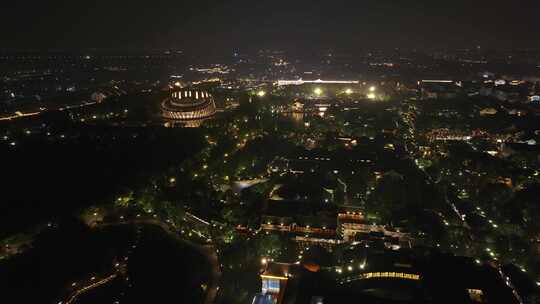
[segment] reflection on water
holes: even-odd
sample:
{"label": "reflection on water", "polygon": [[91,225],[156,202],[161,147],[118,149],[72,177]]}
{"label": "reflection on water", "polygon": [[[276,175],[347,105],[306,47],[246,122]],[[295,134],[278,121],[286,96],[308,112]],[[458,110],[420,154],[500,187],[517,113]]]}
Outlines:
{"label": "reflection on water", "polygon": [[304,123],[305,115],[303,112],[291,112],[289,113],[284,113],[283,116],[288,119],[289,119],[296,124],[301,125],[305,124]]}

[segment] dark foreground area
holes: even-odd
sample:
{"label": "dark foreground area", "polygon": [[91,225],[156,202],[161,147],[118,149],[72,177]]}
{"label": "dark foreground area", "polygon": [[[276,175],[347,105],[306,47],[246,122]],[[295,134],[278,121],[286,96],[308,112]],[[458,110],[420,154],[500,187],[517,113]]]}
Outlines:
{"label": "dark foreground area", "polygon": [[[183,303],[203,303],[204,290],[207,285],[210,270],[206,258],[188,244],[180,243],[156,226],[113,226],[97,229],[90,229],[76,221],[61,223],[42,232],[35,243],[33,249],[0,264],[0,282],[2,282],[3,298],[16,299],[16,303],[50,303],[67,302],[71,299],[75,303],[97,303],[115,301],[122,303],[136,303],[164,302],[172,297]],[[77,293],[77,297],[72,296]]]}
{"label": "dark foreground area", "polygon": [[3,175],[2,198],[0,205],[0,238],[27,230],[39,223],[54,222],[58,219],[76,212],[89,206],[113,201],[115,194],[131,191],[136,186],[147,182],[150,177],[160,174],[163,170],[197,152],[202,146],[200,137],[196,130],[155,127],[117,127],[102,125],[78,125],[71,122],[60,123],[31,128],[39,122],[16,125],[3,129],[0,124],[0,131],[17,143],[14,147],[7,144],[0,145],[0,157],[3,161],[2,170]]}

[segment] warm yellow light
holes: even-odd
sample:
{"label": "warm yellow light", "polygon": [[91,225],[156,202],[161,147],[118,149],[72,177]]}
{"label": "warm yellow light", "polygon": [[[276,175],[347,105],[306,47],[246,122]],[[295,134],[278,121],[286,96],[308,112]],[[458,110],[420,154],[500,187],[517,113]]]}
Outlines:
{"label": "warm yellow light", "polygon": [[375,99],[376,97],[376,95],[374,93],[370,93],[366,96],[370,99]]}
{"label": "warm yellow light", "polygon": [[320,88],[315,88],[314,93],[317,95],[321,95],[322,93],[322,89]]}
{"label": "warm yellow light", "polygon": [[264,279],[273,279],[284,280],[288,280],[288,278],[286,277],[277,276],[267,275],[261,275],[261,278]]}
{"label": "warm yellow light", "polygon": [[345,92],[348,96],[349,95],[353,93],[352,89],[348,88],[345,90]]}
{"label": "warm yellow light", "polygon": [[174,83],[174,84],[176,87],[180,87],[181,85],[181,83],[177,81],[177,82]]}
{"label": "warm yellow light", "polygon": [[371,86],[369,89],[370,92],[375,92],[376,88],[375,86]]}
{"label": "warm yellow light", "polygon": [[257,92],[257,95],[260,97],[264,97],[266,94],[267,93],[263,90],[261,90]]}
{"label": "warm yellow light", "polygon": [[361,279],[382,278],[396,278],[401,279],[416,280],[420,280],[420,275],[416,274],[399,273],[393,272],[376,272],[372,273],[365,273],[360,275],[359,278]]}

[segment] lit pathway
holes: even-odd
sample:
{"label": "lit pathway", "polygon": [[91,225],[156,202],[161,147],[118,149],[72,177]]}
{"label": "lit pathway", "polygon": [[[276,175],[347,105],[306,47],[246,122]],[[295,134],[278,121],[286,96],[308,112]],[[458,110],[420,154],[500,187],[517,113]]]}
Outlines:
{"label": "lit pathway", "polygon": [[104,278],[103,279],[91,284],[77,290],[73,292],[65,302],[65,304],[69,304],[74,303],[79,296],[91,290],[109,282],[116,278],[119,275],[116,273]]}

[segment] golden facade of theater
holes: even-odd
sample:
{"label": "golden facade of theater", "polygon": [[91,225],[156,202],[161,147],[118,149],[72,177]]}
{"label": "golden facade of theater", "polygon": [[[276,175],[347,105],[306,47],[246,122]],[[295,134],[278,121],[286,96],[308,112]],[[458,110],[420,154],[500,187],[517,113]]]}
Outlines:
{"label": "golden facade of theater", "polygon": [[169,123],[175,124],[177,123],[189,127],[197,127],[205,120],[215,115],[216,111],[216,106],[212,95],[205,91],[190,89],[177,89],[169,92],[167,97],[161,102],[161,115]]}

